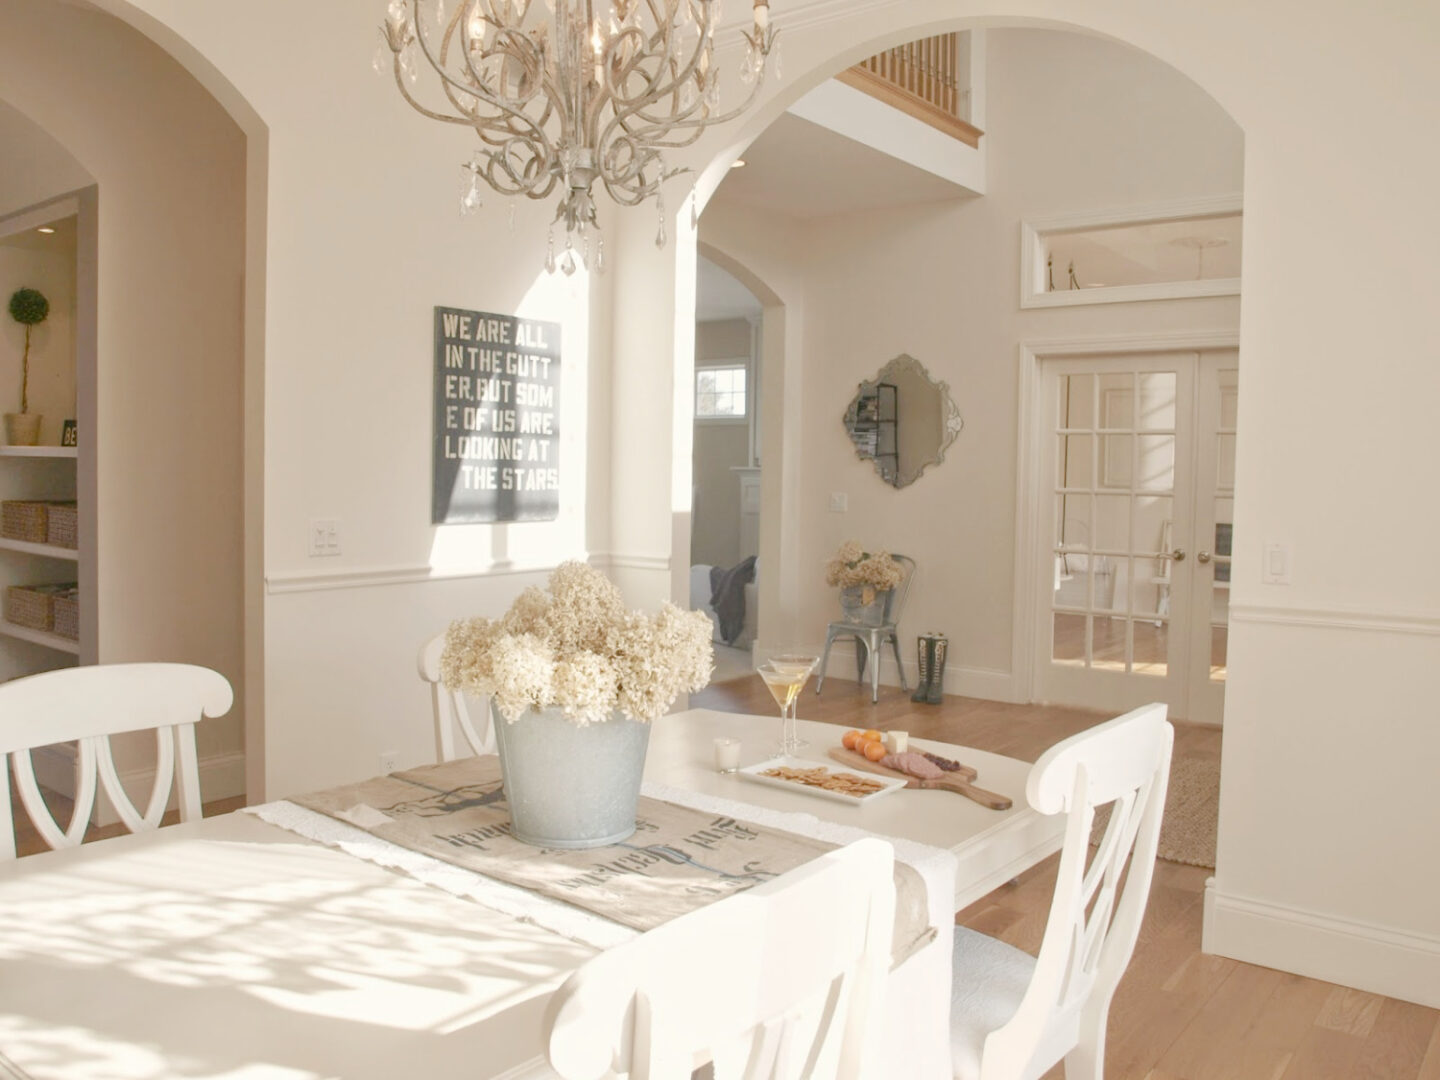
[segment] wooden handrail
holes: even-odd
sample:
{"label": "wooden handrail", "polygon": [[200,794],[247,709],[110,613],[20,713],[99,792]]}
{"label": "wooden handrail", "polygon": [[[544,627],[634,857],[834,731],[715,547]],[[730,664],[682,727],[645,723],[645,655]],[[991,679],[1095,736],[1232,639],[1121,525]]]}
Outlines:
{"label": "wooden handrail", "polygon": [[966,115],[969,93],[961,84],[960,33],[952,33],[914,41],[868,58],[837,76],[841,82],[866,93],[976,148],[983,132],[969,122]]}

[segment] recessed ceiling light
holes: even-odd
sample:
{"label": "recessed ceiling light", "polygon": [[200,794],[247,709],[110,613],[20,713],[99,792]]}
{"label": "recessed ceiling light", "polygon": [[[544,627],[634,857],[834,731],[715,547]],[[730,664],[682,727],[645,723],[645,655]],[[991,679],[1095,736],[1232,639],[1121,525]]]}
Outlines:
{"label": "recessed ceiling light", "polygon": [[44,234],[52,234],[56,232],[56,228],[49,226],[42,226],[37,229],[37,232]]}
{"label": "recessed ceiling light", "polygon": [[731,164],[730,168],[735,169],[746,167],[747,162],[743,159],[738,159]]}

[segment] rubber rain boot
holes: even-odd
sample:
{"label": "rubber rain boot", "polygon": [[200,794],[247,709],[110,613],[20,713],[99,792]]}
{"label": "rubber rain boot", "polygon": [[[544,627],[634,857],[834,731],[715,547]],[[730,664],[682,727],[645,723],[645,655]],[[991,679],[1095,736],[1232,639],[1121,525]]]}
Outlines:
{"label": "rubber rain boot", "polygon": [[934,639],[927,635],[920,635],[917,639],[917,661],[918,675],[917,686],[911,697],[912,702],[925,703],[928,699],[928,693],[931,676],[931,654]]}
{"label": "rubber rain boot", "polygon": [[929,704],[938,705],[943,702],[943,689],[944,673],[948,648],[948,638],[944,635],[936,635],[932,640],[932,649],[929,661],[930,674],[925,701]]}

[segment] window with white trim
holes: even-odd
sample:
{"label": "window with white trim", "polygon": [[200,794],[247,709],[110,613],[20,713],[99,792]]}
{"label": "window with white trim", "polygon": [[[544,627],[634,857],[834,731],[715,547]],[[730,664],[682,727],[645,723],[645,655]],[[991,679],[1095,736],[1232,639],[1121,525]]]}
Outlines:
{"label": "window with white trim", "polygon": [[742,421],[748,418],[748,365],[743,362],[716,366],[698,367],[696,373],[695,416],[697,420],[716,421]]}

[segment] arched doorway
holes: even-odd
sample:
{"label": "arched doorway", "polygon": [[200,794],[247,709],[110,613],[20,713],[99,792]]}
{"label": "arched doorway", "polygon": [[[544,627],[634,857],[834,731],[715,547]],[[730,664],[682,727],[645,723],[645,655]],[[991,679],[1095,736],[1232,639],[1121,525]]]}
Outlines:
{"label": "arched doorway", "polygon": [[[1031,701],[1021,635],[1031,632],[1012,583],[1028,572],[1029,550],[1020,551],[1016,355],[1020,345],[1035,338],[1135,333],[1136,328],[1237,333],[1238,299],[1074,306],[1064,310],[1025,309],[1018,292],[1020,251],[1013,234],[1037,212],[1154,203],[1209,191],[1239,198],[1243,136],[1205,92],[1167,65],[1112,41],[1046,28],[989,31],[1006,74],[992,76],[998,92],[991,111],[1005,153],[992,160],[989,193],[956,192],[954,213],[930,213],[931,187],[910,185],[915,194],[887,204],[862,192],[857,212],[827,218],[810,204],[847,205],[834,191],[850,174],[819,159],[791,193],[772,186],[757,209],[757,191],[749,190],[740,212],[727,205],[723,236],[709,228],[714,198],[701,218],[700,241],[727,246],[776,281],[790,273],[804,297],[804,344],[787,356],[812,355],[790,400],[825,405],[784,415],[804,426],[807,445],[826,447],[794,488],[767,493],[767,505],[811,506],[780,544],[804,585],[793,626],[824,627],[816,568],[850,529],[868,528],[873,544],[898,548],[947,521],[922,568],[927,577],[920,621],[961,635],[958,693],[1007,701]],[[837,427],[850,387],[901,352],[920,355],[952,388],[970,425],[944,463],[905,492],[886,491],[858,470]],[[1133,152],[1121,165],[1088,167],[1081,159],[1086,146],[1103,160],[1155,142],[1150,118],[1132,118],[1125,82],[1151,102],[1156,124],[1163,114],[1198,134],[1188,152]],[[943,232],[977,257],[960,259],[927,238]],[[1079,101],[1037,106],[1024,97],[1054,101],[1067,77]],[[740,149],[735,143],[717,161],[723,178]],[[817,352],[844,359],[838,373],[813,359]],[[825,248],[807,269],[790,254]],[[845,356],[850,349],[868,350],[866,364]],[[834,509],[859,500],[848,519]],[[778,241],[787,220],[803,224]],[[701,177],[700,192],[716,173],[712,166]],[[1050,169],[1047,152],[1069,164]],[[864,233],[864,240],[846,243],[844,233]],[[855,176],[870,164],[854,157]]]}
{"label": "arched doorway", "polygon": [[[224,672],[238,691],[235,711],[200,732],[201,783],[209,798],[242,797],[246,791],[246,750],[259,743],[261,687],[247,679],[248,639],[258,634],[259,547],[247,541],[247,527],[259,527],[261,443],[246,440],[247,425],[258,425],[263,305],[263,249],[252,242],[263,221],[263,171],[250,168],[254,146],[219,101],[164,48],[118,16],[88,5],[13,5],[0,93],[85,165],[97,192],[94,331],[96,368],[88,399],[82,392],[81,458],[95,462],[88,497],[82,489],[83,515],[98,536],[90,566],[94,584],[87,617],[95,621],[93,661],[173,660],[200,663]],[[138,750],[119,767],[140,772],[149,767]],[[139,19],[128,3],[115,11]]]}

